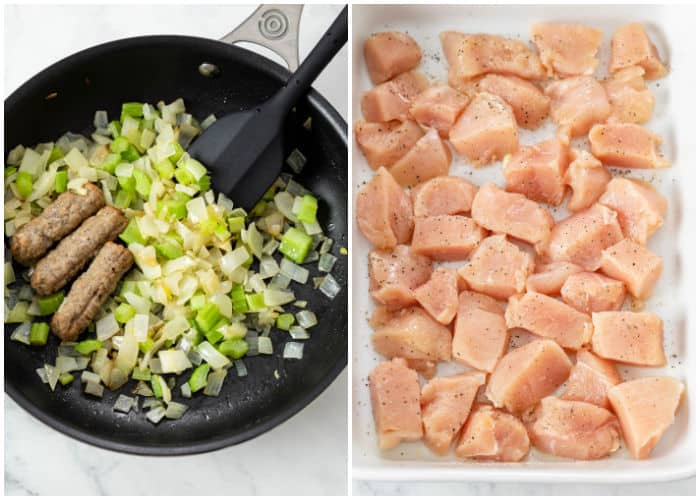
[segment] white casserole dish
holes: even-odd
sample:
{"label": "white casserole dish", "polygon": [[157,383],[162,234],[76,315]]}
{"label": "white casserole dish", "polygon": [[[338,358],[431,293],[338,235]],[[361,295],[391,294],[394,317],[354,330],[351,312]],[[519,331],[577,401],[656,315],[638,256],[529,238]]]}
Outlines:
{"label": "white casserole dish", "polygon": [[[662,481],[691,476],[695,470],[695,339],[696,313],[695,178],[696,158],[695,101],[696,97],[695,6],[660,6],[656,5],[594,6],[554,5],[536,6],[413,5],[354,5],[352,19],[352,121],[361,118],[360,99],[363,92],[371,87],[362,52],[363,40],[373,32],[393,30],[408,32],[423,48],[423,59],[419,68],[432,81],[445,81],[447,71],[439,40],[439,33],[448,29],[498,34],[529,41],[529,26],[536,22],[572,22],[586,24],[603,30],[598,77],[605,76],[611,35],[616,26],[629,22],[642,22],[670,68],[670,75],[664,79],[647,83],[657,98],[653,118],[646,126],[663,137],[662,153],[674,163],[671,169],[633,172],[629,175],[651,181],[668,200],[669,210],[663,226],[649,241],[649,248],[663,258],[664,271],[646,308],[663,317],[665,330],[664,345],[669,365],[659,369],[618,366],[623,379],[659,374],[675,376],[685,383],[688,391],[674,422],[647,460],[633,460],[624,448],[604,460],[581,462],[545,456],[533,448],[526,462],[511,464],[465,462],[452,455],[438,457],[430,453],[422,442],[405,444],[382,454],[376,444],[367,380],[370,370],[383,359],[371,347],[371,331],[367,320],[374,306],[368,292],[367,256],[371,246],[359,231],[353,217],[352,304],[352,464],[354,479],[385,480],[453,480],[616,483]],[[488,180],[504,185],[499,162],[476,171],[456,155],[449,175],[460,175],[479,185]],[[353,209],[356,192],[373,174],[353,140],[352,173]],[[532,133],[520,128],[520,144],[529,144],[554,136],[554,125],[550,124]],[[558,220],[566,216],[565,203],[553,215]],[[442,367],[440,373],[456,372],[456,367]],[[577,139],[573,145],[585,144],[585,139]]]}

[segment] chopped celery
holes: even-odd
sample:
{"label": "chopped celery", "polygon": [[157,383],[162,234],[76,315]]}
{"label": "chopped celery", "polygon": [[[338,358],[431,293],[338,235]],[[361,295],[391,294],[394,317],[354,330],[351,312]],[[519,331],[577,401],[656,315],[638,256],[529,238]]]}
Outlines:
{"label": "chopped celery", "polygon": [[64,386],[69,384],[74,381],[74,376],[70,373],[64,373],[59,376],[59,382]]}
{"label": "chopped celery", "polygon": [[64,294],[62,290],[51,295],[43,297],[39,297],[37,302],[41,315],[46,315],[51,314],[57,311],[64,299]]}
{"label": "chopped celery", "polygon": [[62,193],[66,191],[68,182],[68,174],[65,170],[56,172],[55,183],[55,191],[58,193]]}
{"label": "chopped celery", "polygon": [[299,209],[296,215],[299,221],[310,223],[316,222],[316,217],[318,205],[318,200],[314,197],[308,194],[303,196]]}
{"label": "chopped celery", "polygon": [[206,338],[209,343],[213,345],[223,339],[223,334],[217,330],[213,329],[208,332],[204,333]]}
{"label": "chopped celery", "polygon": [[114,174],[116,167],[121,162],[122,158],[120,154],[112,153],[108,153],[103,160],[99,168],[111,174]]}
{"label": "chopped celery", "polygon": [[55,161],[60,159],[64,157],[65,153],[63,149],[59,146],[54,146],[51,151],[48,159],[47,164],[49,165]]}
{"label": "chopped celery", "polygon": [[250,213],[251,216],[256,217],[262,216],[262,215],[265,211],[267,206],[267,202],[264,200],[259,200],[252,209]]}
{"label": "chopped celery", "polygon": [[123,136],[118,136],[111,142],[110,147],[110,151],[113,153],[121,154],[129,148],[130,144],[127,138]]}
{"label": "chopped celery", "polygon": [[132,378],[136,380],[146,381],[150,381],[151,377],[151,373],[149,369],[144,367],[143,371],[139,366],[136,366],[133,370],[132,374]]}
{"label": "chopped celery", "polygon": [[232,217],[228,218],[228,227],[230,232],[235,234],[240,233],[245,225],[245,217],[239,217]]}
{"label": "chopped celery", "polygon": [[165,159],[155,163],[154,167],[162,179],[171,179],[175,173],[175,169],[171,162],[167,159]]}
{"label": "chopped celery", "polygon": [[138,291],[137,285],[135,281],[128,280],[124,280],[122,283],[119,294],[121,297],[125,297],[127,293],[132,293],[136,294]]}
{"label": "chopped celery", "polygon": [[154,343],[153,339],[149,338],[148,338],[144,341],[139,343],[139,349],[141,352],[145,354],[150,351],[154,344]]}
{"label": "chopped celery", "polygon": [[198,182],[199,187],[200,191],[205,192],[209,190],[211,186],[211,180],[209,175],[205,175],[200,178]]}
{"label": "chopped celery", "polygon": [[114,205],[120,208],[124,209],[128,208],[135,199],[135,195],[133,191],[127,191],[129,190],[120,189],[114,199]]}
{"label": "chopped celery", "polygon": [[263,196],[263,200],[268,201],[273,201],[275,195],[277,190],[277,185],[275,184],[268,188],[268,189]]}
{"label": "chopped celery", "polygon": [[217,305],[212,303],[206,303],[198,312],[195,321],[197,327],[203,334],[213,329],[216,324],[222,318]]}
{"label": "chopped celery", "polygon": [[295,318],[293,314],[289,313],[284,313],[277,317],[276,324],[277,328],[283,330],[288,331],[295,322]]}
{"label": "chopped celery", "polygon": [[297,228],[291,227],[287,231],[282,238],[279,250],[280,252],[291,260],[299,264],[303,263],[313,243],[313,239],[309,236]]}
{"label": "chopped celery", "polygon": [[32,324],[29,337],[29,341],[31,345],[44,345],[47,343],[49,332],[49,324],[42,322]]}
{"label": "chopped celery", "polygon": [[123,232],[119,235],[120,239],[128,245],[132,243],[138,243],[142,245],[146,244],[146,240],[141,233],[136,222],[136,218],[132,218]]}
{"label": "chopped celery", "polygon": [[14,307],[7,314],[5,318],[5,323],[23,323],[27,321],[31,321],[31,316],[28,311],[30,304],[24,301],[21,301],[16,303]]}
{"label": "chopped celery", "polygon": [[241,358],[248,352],[249,346],[245,340],[241,339],[228,339],[230,340],[225,340],[219,344],[218,349],[221,353],[228,357],[235,359]]}
{"label": "chopped celery", "polygon": [[83,355],[87,355],[103,347],[103,342],[95,339],[88,339],[82,341],[75,345],[75,350],[79,353]]}
{"label": "chopped celery", "polygon": [[17,167],[13,166],[6,166],[4,172],[4,177],[6,178],[16,173],[17,171]]}
{"label": "chopped celery", "polygon": [[246,298],[248,306],[251,311],[255,311],[265,309],[266,307],[264,300],[264,293],[256,293],[254,294],[250,294],[246,295]]}
{"label": "chopped celery", "polygon": [[233,312],[237,314],[241,314],[249,311],[249,309],[244,289],[242,285],[238,284],[232,287],[231,295],[233,308]]}
{"label": "chopped celery", "polygon": [[137,160],[141,157],[138,151],[131,143],[125,150],[121,152],[121,158],[126,161],[132,162]]}
{"label": "chopped celery", "polygon": [[206,301],[206,296],[203,294],[194,294],[190,299],[190,308],[195,311],[199,310],[205,305]]}
{"label": "chopped celery", "polygon": [[124,190],[133,192],[135,191],[136,183],[134,176],[117,176],[119,184]]}
{"label": "chopped celery", "polygon": [[137,118],[143,117],[143,104],[138,102],[127,102],[122,104],[122,114]]}
{"label": "chopped celery", "polygon": [[167,158],[174,164],[176,164],[180,159],[184,153],[184,150],[181,145],[177,142],[176,141],[173,145],[176,151],[175,153],[174,153],[170,156]]}
{"label": "chopped celery", "polygon": [[31,195],[33,188],[33,182],[31,174],[27,172],[21,171],[17,173],[16,183],[16,187],[17,191],[21,198],[26,198]]}
{"label": "chopped celery", "polygon": [[120,136],[121,125],[119,121],[113,121],[108,124],[108,130],[110,134],[115,139]]}
{"label": "chopped celery", "polygon": [[155,398],[159,399],[163,399],[163,387],[161,384],[162,379],[159,375],[153,374],[151,378],[151,385],[153,393]]}
{"label": "chopped celery", "polygon": [[207,363],[203,363],[195,368],[192,373],[188,381],[189,386],[192,393],[196,392],[204,388],[207,384],[207,377],[211,367]]}
{"label": "chopped celery", "polygon": [[224,241],[231,237],[231,234],[224,225],[220,224],[218,224],[214,230],[214,234],[220,241]]}
{"label": "chopped celery", "polygon": [[124,324],[128,322],[132,318],[135,316],[136,312],[135,308],[129,304],[123,303],[116,307],[114,314],[116,319],[118,323]]}
{"label": "chopped celery", "polygon": [[166,259],[171,260],[181,257],[184,255],[183,249],[179,245],[172,243],[168,242],[164,242],[156,245],[156,252],[161,256]]}
{"label": "chopped celery", "polygon": [[143,119],[141,122],[141,126],[143,130],[153,130],[154,128],[155,119]]}
{"label": "chopped celery", "polygon": [[210,218],[200,222],[200,230],[202,234],[208,237],[214,234],[218,224],[217,219]]}
{"label": "chopped celery", "polygon": [[142,197],[147,198],[149,195],[151,188],[151,181],[149,177],[144,172],[140,170],[135,168],[133,172],[133,177],[135,181],[135,189]]}
{"label": "chopped celery", "polygon": [[175,200],[165,200],[159,203],[159,207],[158,214],[162,217],[168,219],[183,220],[187,215],[187,211],[186,202],[179,201]]}
{"label": "chopped celery", "polygon": [[175,177],[177,181],[181,184],[188,185],[194,184],[195,180],[191,173],[183,168],[179,167],[175,169]]}

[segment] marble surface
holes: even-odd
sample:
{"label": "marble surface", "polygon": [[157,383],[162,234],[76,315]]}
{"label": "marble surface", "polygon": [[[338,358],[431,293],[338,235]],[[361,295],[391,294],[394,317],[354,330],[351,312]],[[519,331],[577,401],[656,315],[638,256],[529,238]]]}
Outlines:
{"label": "marble surface", "polygon": [[[252,441],[219,451],[195,456],[168,458],[136,457],[103,450],[75,441],[42,424],[16,405],[9,397],[5,396],[5,494],[10,495],[112,495],[313,494],[344,494],[347,489],[347,375],[345,371],[322,395],[304,410],[280,426]],[[252,12],[253,7],[180,5],[142,6],[82,6],[9,6],[5,8],[5,90],[8,94],[43,68],[78,50],[114,39],[147,34],[183,34],[214,38],[222,37]],[[343,115],[347,117],[347,48],[344,48],[319,78],[315,86]],[[303,59],[342,7],[313,5],[304,9],[301,22],[300,54]],[[308,444],[314,442],[313,453],[308,452]]]}

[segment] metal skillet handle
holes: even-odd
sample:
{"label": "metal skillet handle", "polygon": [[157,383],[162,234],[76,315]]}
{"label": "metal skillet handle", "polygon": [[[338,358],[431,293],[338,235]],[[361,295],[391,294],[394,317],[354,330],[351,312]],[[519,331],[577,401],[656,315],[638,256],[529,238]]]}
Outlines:
{"label": "metal skillet handle", "polygon": [[233,43],[244,41],[257,44],[271,50],[284,59],[290,71],[294,72],[299,66],[298,38],[300,21],[303,5],[279,4],[264,4],[259,7],[244,21],[236,28],[219,40],[224,42]]}

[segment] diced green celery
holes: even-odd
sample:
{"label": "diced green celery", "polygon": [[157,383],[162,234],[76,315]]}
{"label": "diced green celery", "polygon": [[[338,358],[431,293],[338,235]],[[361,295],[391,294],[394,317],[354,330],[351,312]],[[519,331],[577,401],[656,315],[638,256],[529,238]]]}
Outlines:
{"label": "diced green celery", "polygon": [[274,183],[264,194],[262,199],[266,201],[272,201],[277,191],[277,187]]}
{"label": "diced green celery", "polygon": [[249,256],[247,260],[243,262],[242,267],[249,268],[252,264],[254,260],[254,257],[252,252],[248,246],[244,244],[240,239],[236,243],[235,248],[245,247],[247,251]]}
{"label": "diced green celery", "polygon": [[121,152],[121,158],[126,161],[132,162],[138,160],[140,156],[139,152],[134,145],[130,144],[125,151]]}
{"label": "diced green celery", "polygon": [[43,297],[39,297],[37,301],[38,305],[41,315],[48,315],[53,313],[57,311],[64,299],[64,294],[62,290],[51,295]]}
{"label": "diced green celery", "polygon": [[255,205],[250,212],[250,215],[254,217],[260,217],[264,213],[267,206],[267,202],[264,200],[259,200]]}
{"label": "diced green celery", "polygon": [[133,293],[138,294],[138,290],[137,283],[134,281],[128,280],[124,280],[120,288],[120,296],[124,297],[126,293]]}
{"label": "diced green celery", "polygon": [[173,144],[176,151],[176,152],[167,158],[174,164],[178,162],[184,153],[184,150],[179,143],[176,142]]}
{"label": "diced green celery", "polygon": [[141,233],[139,229],[135,218],[132,218],[123,232],[119,235],[120,239],[128,245],[132,243],[138,243],[142,245],[146,244],[146,240]]}
{"label": "diced green celery", "polygon": [[249,311],[248,302],[247,304],[246,295],[243,286],[239,284],[237,284],[232,287],[231,294],[232,304],[233,308],[233,312],[237,314],[241,314]]}
{"label": "diced green celery", "polygon": [[131,204],[135,199],[135,192],[122,189],[117,192],[116,198],[115,196],[114,201],[114,205],[120,208],[124,209],[129,208]]}
{"label": "diced green celery", "polygon": [[153,130],[154,128],[155,119],[144,119],[141,121],[141,125],[142,129],[144,129]]}
{"label": "diced green celery", "polygon": [[4,170],[4,177],[6,178],[16,173],[17,171],[17,167],[13,166],[6,166]]}
{"label": "diced green celery", "polygon": [[220,241],[224,241],[231,237],[231,234],[225,226],[221,224],[217,224],[214,234]]}
{"label": "diced green celery", "polygon": [[138,102],[127,102],[122,104],[122,113],[132,117],[139,118],[143,115],[143,104]]}
{"label": "diced green celery", "polygon": [[118,136],[111,142],[110,147],[110,152],[120,154],[128,149],[130,144],[128,139],[123,136]]}
{"label": "diced green celery", "polygon": [[238,216],[240,217],[232,217],[228,218],[228,223],[229,231],[234,234],[239,234],[245,225],[245,217]]}
{"label": "diced green celery", "polygon": [[217,305],[212,303],[206,303],[198,312],[195,318],[195,322],[198,329],[203,333],[205,333],[213,329],[216,324],[222,318]]}
{"label": "diced green celery", "polygon": [[35,345],[39,346],[44,345],[47,343],[49,332],[49,324],[42,322],[38,323],[33,323],[30,330],[29,341],[31,345]]}
{"label": "diced green celery", "polygon": [[203,363],[196,367],[193,371],[188,381],[189,386],[192,393],[196,392],[204,388],[207,384],[207,377],[211,367],[207,363]]}
{"label": "diced green celery", "polygon": [[122,160],[122,155],[115,153],[110,153],[106,155],[99,167],[100,169],[105,171],[113,175],[117,166]]}
{"label": "diced green celery", "polygon": [[132,378],[136,380],[147,381],[151,381],[151,371],[147,368],[142,369],[138,366],[135,366],[132,372]]}
{"label": "diced green celery", "polygon": [[18,193],[22,198],[26,198],[31,195],[33,188],[33,182],[31,174],[27,172],[18,172],[16,179],[16,188]]}
{"label": "diced green celery", "polygon": [[103,342],[95,339],[88,339],[82,341],[75,345],[74,349],[78,352],[83,355],[87,355],[103,347]]}
{"label": "diced green celery", "polygon": [[295,322],[295,318],[293,314],[289,313],[284,313],[277,317],[276,324],[277,328],[283,330],[288,331]]}
{"label": "diced green celery", "polygon": [[221,353],[228,357],[235,359],[241,358],[247,353],[249,348],[248,344],[245,340],[241,339],[231,339],[223,341],[219,344],[218,349]]}
{"label": "diced green celery", "polygon": [[188,202],[193,198],[185,193],[184,193],[177,191],[172,195],[172,196],[174,200],[179,202],[186,203]]}
{"label": "diced green celery", "polygon": [[68,175],[67,171],[63,170],[56,172],[55,183],[55,191],[58,193],[62,193],[66,191],[68,182]]}
{"label": "diced green celery", "polygon": [[165,259],[172,260],[183,256],[184,254],[183,250],[180,246],[170,242],[164,242],[156,245],[156,252]]}
{"label": "diced green celery", "polygon": [[58,381],[64,386],[69,384],[74,381],[74,376],[70,373],[67,372],[60,375]]}
{"label": "diced green celery", "polygon": [[313,239],[309,236],[297,228],[291,227],[287,231],[282,238],[279,250],[280,252],[291,260],[299,264],[303,263],[313,243]]}
{"label": "diced green celery", "polygon": [[217,220],[213,218],[210,218],[205,220],[200,223],[200,232],[206,237],[210,236],[214,233],[216,229],[218,224]]}
{"label": "diced green celery", "polygon": [[318,200],[314,197],[308,194],[303,196],[299,209],[296,215],[298,220],[303,222],[312,223],[316,222],[316,217],[318,205]]}
{"label": "diced green celery", "polygon": [[266,308],[264,300],[264,296],[263,293],[255,293],[246,295],[246,298],[248,306],[251,311],[256,311],[261,310]]}
{"label": "diced green celery", "polygon": [[121,126],[120,122],[115,120],[115,121],[110,122],[108,125],[108,130],[110,134],[115,140],[120,134]]}
{"label": "diced green celery", "polygon": [[164,159],[156,163],[154,167],[162,179],[171,179],[175,173],[175,169],[172,163],[168,159]]}
{"label": "diced green celery", "polygon": [[60,159],[64,157],[65,156],[65,152],[63,150],[60,146],[54,146],[51,151],[47,163],[49,165],[55,161]]}
{"label": "diced green celery", "polygon": [[200,178],[198,182],[199,188],[201,192],[205,192],[209,190],[211,186],[211,180],[209,175],[205,175]]}
{"label": "diced green celery", "polygon": [[150,351],[154,344],[154,340],[150,338],[148,338],[144,341],[139,343],[139,350],[144,354],[145,354]]}
{"label": "diced green celery", "polygon": [[118,181],[120,186],[126,191],[135,192],[136,182],[133,175],[128,177],[124,176],[117,176]]}
{"label": "diced green celery", "polygon": [[31,320],[31,315],[29,315],[28,311],[30,304],[24,301],[21,301],[16,303],[14,307],[8,312],[5,318],[5,323],[23,323]]}
{"label": "diced green celery", "polygon": [[151,188],[151,181],[147,174],[139,169],[135,168],[133,171],[133,177],[135,181],[135,188],[138,193],[144,198],[148,198]]}
{"label": "diced green celery", "polygon": [[125,324],[132,318],[135,316],[136,312],[135,308],[131,305],[127,303],[122,303],[116,308],[114,313],[116,321],[121,324]]}
{"label": "diced green celery", "polygon": [[205,295],[200,293],[201,294],[196,294],[191,297],[190,300],[190,308],[195,311],[199,310],[205,305],[206,301],[206,297]]}
{"label": "diced green celery", "polygon": [[161,384],[166,382],[162,378],[162,377],[154,373],[151,378],[151,385],[154,397],[158,399],[162,399],[163,395],[162,385]]}
{"label": "diced green celery", "polygon": [[209,343],[213,345],[220,341],[223,337],[222,333],[215,329],[208,331],[204,334]]}
{"label": "diced green celery", "polygon": [[190,172],[181,167],[175,168],[175,177],[177,181],[181,184],[186,185],[190,185],[196,182],[194,178]]}

